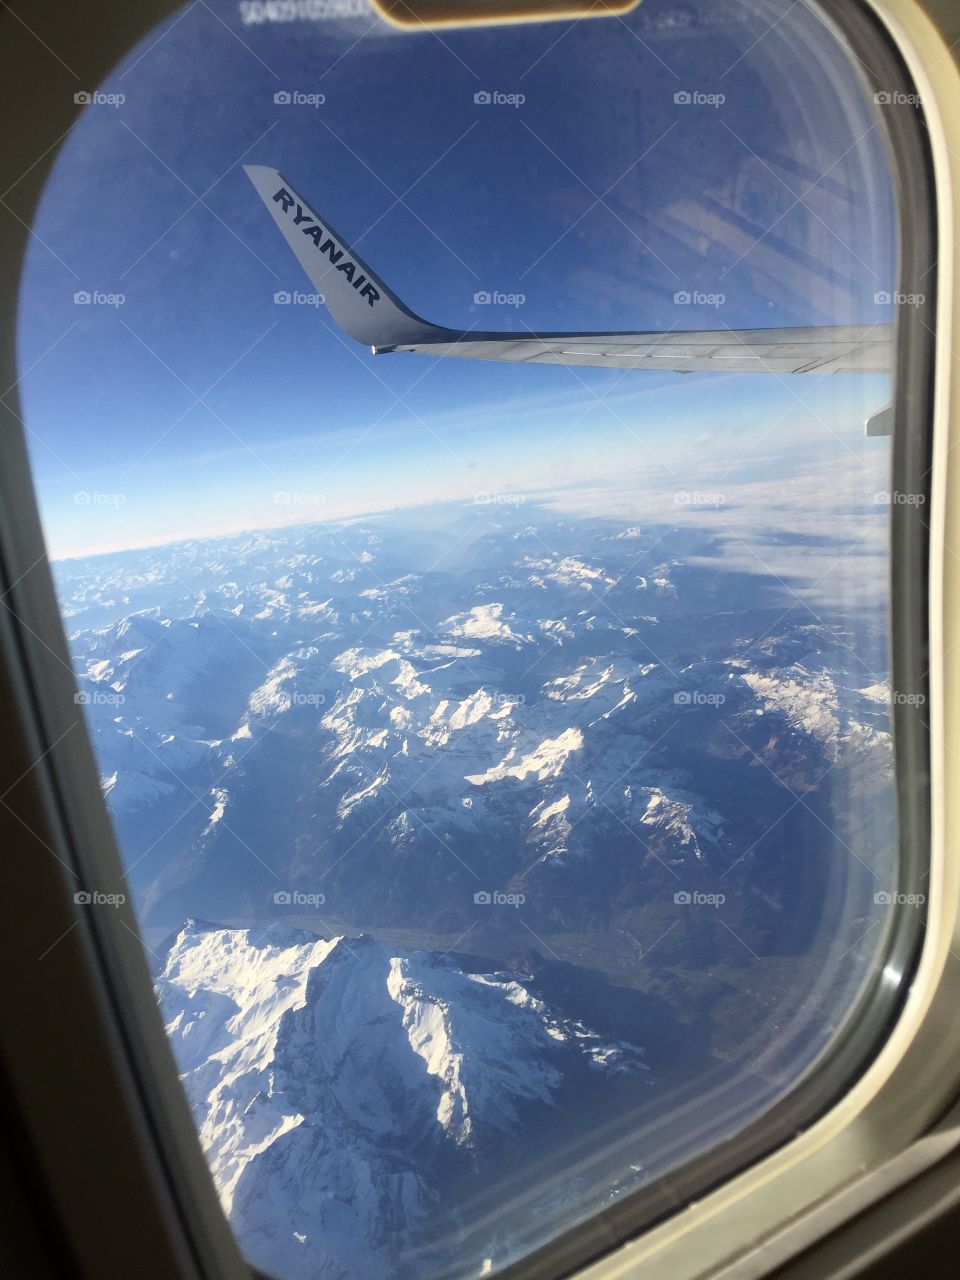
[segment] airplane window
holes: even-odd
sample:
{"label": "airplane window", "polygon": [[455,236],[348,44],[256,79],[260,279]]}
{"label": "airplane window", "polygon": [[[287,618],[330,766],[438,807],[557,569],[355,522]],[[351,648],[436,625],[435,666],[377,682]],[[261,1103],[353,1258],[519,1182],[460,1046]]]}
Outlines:
{"label": "airplane window", "polygon": [[[663,1178],[757,1122],[821,1067],[875,985],[896,919],[922,922],[924,893],[904,891],[898,851],[893,714],[923,710],[923,688],[897,688],[890,661],[890,521],[927,500],[892,471],[894,332],[925,297],[898,279],[896,185],[886,123],[918,104],[875,85],[821,9],[787,0],[648,0],[623,16],[459,29],[396,28],[362,0],[200,0],[159,25],[99,86],[87,86],[39,207],[22,284],[18,339],[24,421],[77,682],[174,1054],[225,1213],[248,1259],[279,1277],[470,1277],[497,1273],[584,1222],[655,1190],[658,1213],[679,1198]],[[109,895],[90,893],[85,910],[110,911]]]}

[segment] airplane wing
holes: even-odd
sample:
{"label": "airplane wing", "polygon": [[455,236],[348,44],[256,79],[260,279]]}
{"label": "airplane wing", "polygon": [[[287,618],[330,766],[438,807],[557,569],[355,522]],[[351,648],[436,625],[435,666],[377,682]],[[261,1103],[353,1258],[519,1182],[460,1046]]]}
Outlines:
{"label": "airplane wing", "polygon": [[459,331],[428,322],[411,312],[381,280],[273,167],[248,164],[244,169],[337,324],[351,337],[380,354],[399,351],[430,355],[526,363],[640,369],[676,372],[700,371],[798,373],[889,372],[892,367],[892,335],[890,325],[822,326],[741,330],[561,333]]}

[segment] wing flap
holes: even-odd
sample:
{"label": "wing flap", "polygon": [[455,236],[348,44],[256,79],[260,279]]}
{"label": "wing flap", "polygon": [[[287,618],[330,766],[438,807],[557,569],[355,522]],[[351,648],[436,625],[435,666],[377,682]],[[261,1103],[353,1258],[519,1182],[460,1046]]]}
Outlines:
{"label": "wing flap", "polygon": [[400,344],[390,349],[426,354],[489,360],[680,372],[712,371],[729,372],[815,373],[884,372],[890,370],[891,334],[888,325],[740,330],[716,330],[635,334],[465,334],[454,340]]}

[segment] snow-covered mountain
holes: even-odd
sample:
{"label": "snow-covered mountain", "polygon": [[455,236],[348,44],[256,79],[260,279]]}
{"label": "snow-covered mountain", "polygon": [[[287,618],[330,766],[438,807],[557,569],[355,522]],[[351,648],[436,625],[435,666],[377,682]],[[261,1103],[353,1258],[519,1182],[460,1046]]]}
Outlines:
{"label": "snow-covered mountain", "polygon": [[[483,517],[456,509],[423,528],[411,516],[197,543],[70,564],[62,587],[79,628],[72,636],[81,693],[89,708],[106,792],[147,918],[170,928],[186,914],[261,917],[279,891],[322,892],[330,912],[364,927],[385,924],[461,930],[475,921],[476,893],[523,892],[527,921],[536,928],[600,921],[649,894],[652,872],[673,876],[735,864],[777,822],[784,783],[829,806],[840,783],[881,791],[891,757],[881,621],[865,618],[860,632],[802,607],[777,580],[700,568],[704,535],[513,511]],[[122,607],[146,601],[152,588],[165,602],[128,614]],[[122,614],[101,626],[105,610]]]}
{"label": "snow-covered mountain", "polygon": [[[222,1202],[248,1256],[286,1278],[392,1276],[417,1274],[410,1259],[428,1225],[451,1213],[456,1183],[478,1178],[503,1142],[510,1142],[537,1113],[556,1113],[590,1089],[619,1074],[646,1074],[643,1051],[630,1043],[606,1041],[582,1023],[556,1015],[524,985],[523,974],[465,972],[453,958],[411,953],[383,946],[367,936],[327,940],[278,924],[263,930],[221,928],[189,921],[172,943],[156,983],[167,1028]],[[452,1261],[458,1254],[455,1229],[445,1247]],[[472,1273],[479,1274],[485,1258],[475,1258]]]}
{"label": "snow-covered mountain", "polygon": [[[894,864],[889,684],[884,615],[864,598],[855,611],[816,607],[780,573],[734,568],[705,528],[563,516],[530,503],[521,507],[456,505],[92,558],[56,566],[77,676],[120,846],[150,947],[164,951],[157,990],[215,1180],[245,1249],[268,1270],[288,1277],[420,1279],[483,1274],[644,1182],[725,1122],[723,1110],[699,1102],[731,1079],[742,1107],[758,1109],[822,1049],[831,1031],[822,1007],[846,1007],[869,962]],[[690,1129],[663,1129],[681,1087]],[[804,532],[775,535],[799,555]]]}

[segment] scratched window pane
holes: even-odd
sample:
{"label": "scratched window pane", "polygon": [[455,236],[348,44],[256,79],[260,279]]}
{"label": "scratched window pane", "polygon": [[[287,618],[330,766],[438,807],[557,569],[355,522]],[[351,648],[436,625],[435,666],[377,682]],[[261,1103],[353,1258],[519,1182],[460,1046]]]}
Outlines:
{"label": "scratched window pane", "polygon": [[890,480],[891,322],[912,302],[895,277],[895,213],[882,113],[913,107],[867,89],[834,32],[813,8],[783,0],[647,1],[626,17],[479,29],[398,31],[359,0],[213,1],[185,8],[143,40],[98,88],[77,85],[82,108],[38,209],[22,290],[20,395],[79,688],[174,1053],[224,1208],[248,1257],[280,1277],[465,1277],[491,1273],[641,1188],[758,1118],[823,1057],[875,964],[896,885],[891,701],[887,624],[889,516]]}

